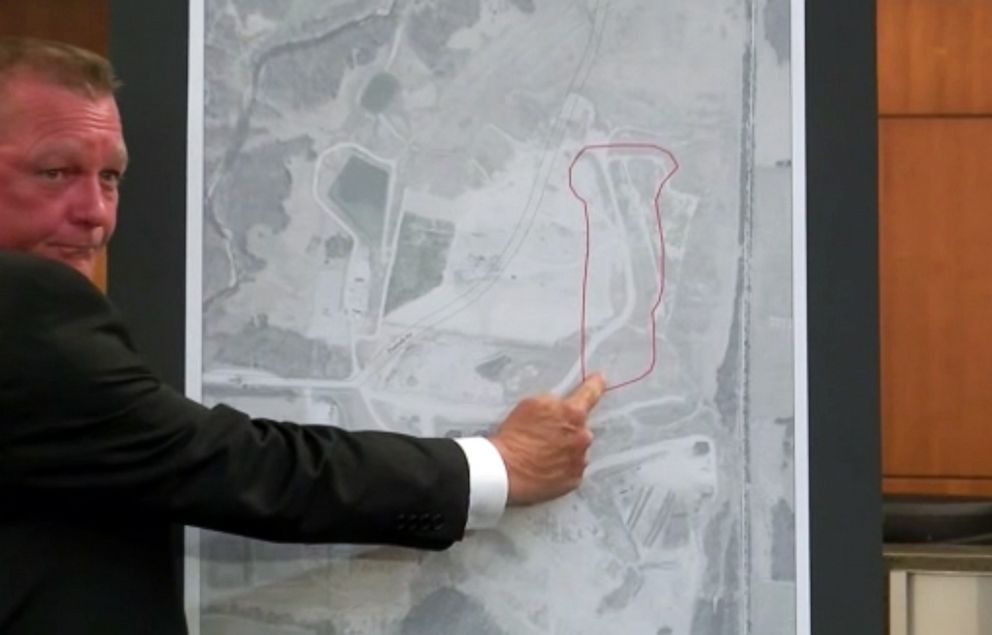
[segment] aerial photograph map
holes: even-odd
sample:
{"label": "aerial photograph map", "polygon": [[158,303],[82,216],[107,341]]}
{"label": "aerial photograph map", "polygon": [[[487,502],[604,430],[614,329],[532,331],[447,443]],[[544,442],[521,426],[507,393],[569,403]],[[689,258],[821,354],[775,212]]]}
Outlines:
{"label": "aerial photograph map", "polygon": [[797,580],[794,441],[791,36],[790,0],[201,0],[190,3],[202,24],[203,88],[202,208],[190,210],[202,222],[202,400],[227,403],[259,417],[432,436],[465,437],[490,432],[521,398],[540,392],[564,393],[591,372],[602,371],[610,388],[589,422],[596,436],[581,489],[550,504],[508,510],[496,528],[475,531],[444,553],[355,545],[283,545],[200,531],[187,581],[193,632],[224,635],[491,634],[779,635],[795,633]]}

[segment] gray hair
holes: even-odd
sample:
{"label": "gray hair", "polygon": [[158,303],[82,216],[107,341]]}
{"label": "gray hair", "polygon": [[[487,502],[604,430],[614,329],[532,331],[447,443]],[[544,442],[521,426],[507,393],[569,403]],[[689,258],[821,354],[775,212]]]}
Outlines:
{"label": "gray hair", "polygon": [[61,87],[69,89],[92,98],[100,96],[113,94],[120,84],[109,61],[96,53],[66,43],[24,37],[0,36],[0,85],[19,73],[32,74]]}

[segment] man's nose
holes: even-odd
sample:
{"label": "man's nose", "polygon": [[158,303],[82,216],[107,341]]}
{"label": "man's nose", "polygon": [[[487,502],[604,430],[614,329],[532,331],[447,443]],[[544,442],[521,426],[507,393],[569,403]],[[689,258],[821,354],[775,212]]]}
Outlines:
{"label": "man's nose", "polygon": [[79,177],[74,187],[70,213],[73,221],[82,224],[93,226],[105,226],[111,221],[114,209],[114,202],[116,193],[109,192],[99,175],[87,175]]}

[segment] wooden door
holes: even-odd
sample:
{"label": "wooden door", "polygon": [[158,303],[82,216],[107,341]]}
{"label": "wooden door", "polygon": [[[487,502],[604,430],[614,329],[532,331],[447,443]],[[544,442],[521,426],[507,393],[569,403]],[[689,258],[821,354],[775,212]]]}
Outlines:
{"label": "wooden door", "polygon": [[889,493],[992,495],[992,210],[992,72],[992,3],[985,0],[878,0],[878,47],[880,163],[880,266],[881,362],[884,490]]}

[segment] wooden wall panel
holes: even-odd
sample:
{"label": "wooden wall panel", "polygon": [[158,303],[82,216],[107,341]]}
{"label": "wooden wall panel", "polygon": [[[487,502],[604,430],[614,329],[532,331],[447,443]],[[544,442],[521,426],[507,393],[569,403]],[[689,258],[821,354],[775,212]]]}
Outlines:
{"label": "wooden wall panel", "polygon": [[942,477],[938,478],[919,478],[885,477],[883,481],[884,491],[886,495],[904,495],[917,496],[921,495],[947,497],[983,498],[992,499],[992,479],[984,478],[971,479]]}
{"label": "wooden wall panel", "polygon": [[992,284],[992,118],[881,119],[880,124],[880,237],[883,469],[885,476],[938,476],[992,478]]}
{"label": "wooden wall panel", "polygon": [[21,35],[55,39],[72,43],[105,54],[108,46],[109,22],[109,8],[107,0],[0,0],[0,31],[8,35]]}
{"label": "wooden wall panel", "polygon": [[992,113],[992,0],[878,0],[878,23],[879,109],[882,114],[963,114]]}
{"label": "wooden wall panel", "polygon": [[[0,34],[27,36],[60,40],[107,55],[109,43],[109,0],[0,0]],[[106,289],[106,258],[105,253],[100,260],[97,273],[97,284],[102,288]]]}

